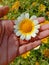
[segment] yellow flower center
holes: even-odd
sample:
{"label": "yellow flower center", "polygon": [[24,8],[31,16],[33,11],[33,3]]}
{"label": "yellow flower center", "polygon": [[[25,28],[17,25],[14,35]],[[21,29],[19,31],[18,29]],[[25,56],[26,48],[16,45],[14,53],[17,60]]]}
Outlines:
{"label": "yellow flower center", "polygon": [[22,20],[19,26],[21,26],[19,28],[22,32],[27,33],[31,32],[34,27],[34,23],[29,19],[25,19],[23,20]]}

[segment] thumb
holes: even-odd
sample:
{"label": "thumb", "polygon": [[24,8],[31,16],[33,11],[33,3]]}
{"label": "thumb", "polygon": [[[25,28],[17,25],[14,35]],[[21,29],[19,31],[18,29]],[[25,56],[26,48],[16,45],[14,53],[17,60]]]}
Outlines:
{"label": "thumb", "polygon": [[0,8],[0,18],[7,14],[9,10],[9,7],[7,6],[3,6],[1,7]]}

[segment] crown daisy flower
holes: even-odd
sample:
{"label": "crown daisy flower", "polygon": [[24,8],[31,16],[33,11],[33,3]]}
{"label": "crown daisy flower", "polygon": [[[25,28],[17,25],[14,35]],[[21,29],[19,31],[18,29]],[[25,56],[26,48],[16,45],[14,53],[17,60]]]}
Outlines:
{"label": "crown daisy flower", "polygon": [[22,13],[17,19],[16,21],[15,19],[14,31],[16,35],[20,37],[20,39],[25,40],[30,40],[32,36],[34,38],[35,36],[36,38],[36,36],[39,31],[40,26],[38,22],[39,21],[35,19],[38,18],[34,15],[29,18],[29,13]]}

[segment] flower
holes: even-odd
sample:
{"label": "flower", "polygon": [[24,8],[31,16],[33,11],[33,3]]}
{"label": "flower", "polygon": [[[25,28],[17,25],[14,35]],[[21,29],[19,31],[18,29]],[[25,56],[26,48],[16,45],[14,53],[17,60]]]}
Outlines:
{"label": "flower", "polygon": [[46,43],[49,41],[47,40],[49,39],[45,38],[41,40],[41,42]]}
{"label": "flower", "polygon": [[23,39],[27,40],[30,40],[32,36],[33,37],[36,37],[36,34],[40,31],[38,30],[40,27],[39,23],[38,25],[38,20],[35,19],[37,18],[34,14],[29,20],[29,13],[24,13],[20,15],[17,19],[16,21],[15,19],[15,23],[14,30],[15,28],[14,32],[15,32],[17,36],[20,36],[20,39],[25,40]]}
{"label": "flower", "polygon": [[43,53],[45,57],[49,58],[49,49],[44,49]]}
{"label": "flower", "polygon": [[19,8],[20,4],[20,3],[21,2],[17,1],[13,4],[12,9],[12,10],[17,9]]}
{"label": "flower", "polygon": [[25,59],[30,56],[30,51],[27,52],[21,55],[23,59],[24,57]]}
{"label": "flower", "polygon": [[39,11],[43,11],[42,12],[46,10],[46,6],[42,4],[39,6]]}
{"label": "flower", "polygon": [[40,62],[36,61],[35,65],[39,65],[39,63]]}

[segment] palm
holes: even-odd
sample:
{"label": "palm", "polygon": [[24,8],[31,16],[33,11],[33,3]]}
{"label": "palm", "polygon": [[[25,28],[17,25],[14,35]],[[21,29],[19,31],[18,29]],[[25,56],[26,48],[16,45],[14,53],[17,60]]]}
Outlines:
{"label": "palm", "polygon": [[[11,61],[17,56],[21,54],[26,52],[27,51],[32,49],[41,44],[41,39],[45,37],[49,36],[49,25],[48,24],[43,26],[41,26],[40,31],[36,38],[33,39],[33,37],[30,41],[29,43],[29,41],[25,41],[24,39],[24,41],[19,39],[14,33],[13,30],[14,21],[8,20],[3,20],[5,21],[1,21],[0,24],[0,65],[6,65]],[[38,18],[39,22],[40,23],[44,21],[44,18]],[[42,34],[45,33],[47,34]],[[41,19],[42,19],[42,20],[41,21]],[[45,28],[45,26],[46,26],[46,27]]]}

